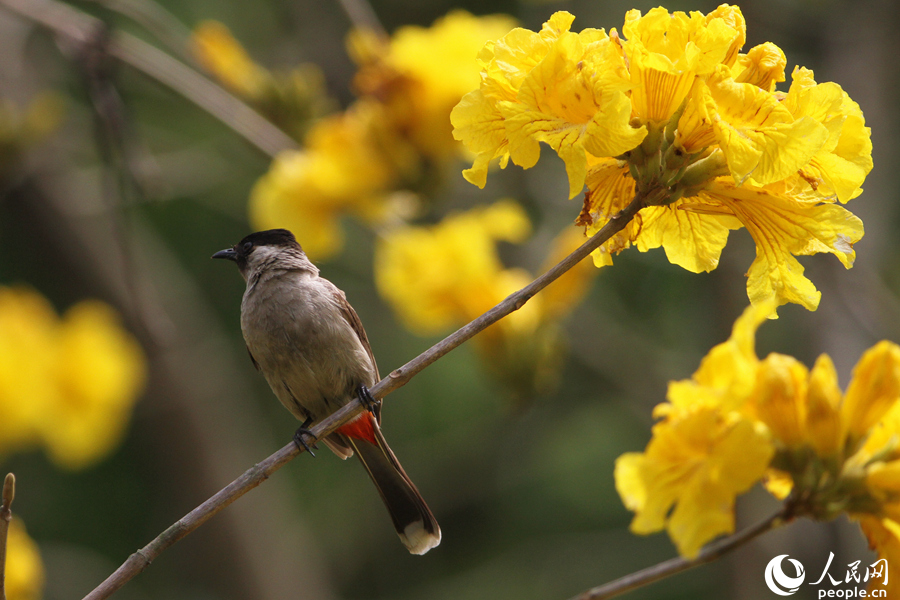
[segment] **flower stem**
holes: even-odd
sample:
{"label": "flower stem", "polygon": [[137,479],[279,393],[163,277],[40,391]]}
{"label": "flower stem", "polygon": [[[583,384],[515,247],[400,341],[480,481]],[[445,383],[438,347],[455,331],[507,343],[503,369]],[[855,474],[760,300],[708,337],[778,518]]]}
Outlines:
{"label": "flower stem", "polygon": [[793,517],[790,506],[786,506],[770,517],[752,526],[732,535],[707,545],[696,558],[688,559],[680,557],[668,560],[658,564],[625,576],[603,585],[587,590],[570,600],[605,600],[647,585],[676,574],[713,561],[767,532],[791,521]]}

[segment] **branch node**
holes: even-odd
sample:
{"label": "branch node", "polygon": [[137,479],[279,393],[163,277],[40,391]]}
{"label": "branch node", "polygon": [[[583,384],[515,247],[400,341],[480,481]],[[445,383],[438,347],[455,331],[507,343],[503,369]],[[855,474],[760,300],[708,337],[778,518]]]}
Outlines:
{"label": "branch node", "polygon": [[4,518],[8,522],[10,518],[10,510],[15,494],[15,477],[13,473],[8,473],[5,478],[2,490],[2,502],[0,502],[0,517]]}

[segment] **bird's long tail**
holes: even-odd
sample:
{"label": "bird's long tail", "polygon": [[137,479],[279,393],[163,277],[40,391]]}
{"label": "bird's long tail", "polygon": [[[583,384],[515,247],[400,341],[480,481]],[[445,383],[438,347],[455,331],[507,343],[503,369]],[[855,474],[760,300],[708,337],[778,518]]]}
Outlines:
{"label": "bird's long tail", "polygon": [[345,436],[362,462],[379,492],[391,517],[399,537],[411,554],[423,554],[440,543],[441,533],[438,523],[414,484],[407,475],[387,443],[372,413],[364,413],[360,417],[337,431]]}

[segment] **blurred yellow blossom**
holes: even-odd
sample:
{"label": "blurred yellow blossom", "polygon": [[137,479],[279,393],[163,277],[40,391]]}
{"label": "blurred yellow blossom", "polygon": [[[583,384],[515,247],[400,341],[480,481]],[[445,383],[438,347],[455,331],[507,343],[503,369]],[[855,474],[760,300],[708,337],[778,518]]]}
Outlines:
{"label": "blurred yellow blossom", "polygon": [[371,124],[381,114],[377,106],[359,103],[345,113],[328,117],[316,124],[308,134],[304,151],[284,151],[276,157],[269,170],[255,185],[250,196],[249,210],[251,221],[261,229],[280,227],[290,228],[313,260],[331,255],[343,246],[343,235],[339,220],[345,214],[352,214],[373,223],[383,221],[390,212],[391,200],[389,191],[396,181],[395,171],[379,150],[377,140],[373,137]]}
{"label": "blurred yellow blossom", "polygon": [[861,221],[835,202],[845,202],[858,195],[872,165],[870,132],[858,107],[836,83],[816,84],[811,71],[796,67],[788,93],[774,91],[777,83],[785,80],[786,59],[777,45],[765,43],[740,54],[746,39],[745,20],[736,6],[723,5],[707,15],[652,9],[645,15],[635,9],[627,12],[622,32],[587,29],[577,33],[570,31],[574,16],[559,11],[536,33],[519,28],[484,46],[478,60],[483,72],[480,87],[466,95],[451,114],[455,134],[476,156],[473,167],[463,173],[469,181],[484,187],[489,164],[495,159],[529,168],[538,161],[540,141],[552,147],[565,162],[572,198],[588,185],[578,221],[591,235],[635,199],[642,208],[633,221],[594,253],[596,266],[610,265],[612,255],[634,244],[642,251],[663,246],[669,261],[695,273],[715,269],[730,230],[746,226],[757,245],[757,255],[748,273],[748,294],[753,304],[774,300],[771,316],[779,304],[794,302],[814,311],[821,297],[794,256],[830,251],[849,269],[856,257],[852,246],[864,235]]}
{"label": "blurred yellow blossom", "polygon": [[44,583],[44,570],[37,544],[29,537],[24,526],[17,517],[13,517],[9,526],[7,543],[5,591],[7,600],[37,600],[41,599]]}
{"label": "blurred yellow blossom", "polygon": [[472,60],[486,41],[503,34],[516,25],[512,18],[500,15],[476,17],[464,11],[456,10],[435,21],[431,27],[405,26],[398,29],[388,42],[380,44],[368,33],[360,30],[351,34],[350,49],[360,69],[354,80],[360,96],[377,98],[384,104],[393,129],[404,134],[416,151],[428,160],[438,161],[459,155],[461,147],[453,138],[448,115],[461,97],[479,82],[479,72]]}
{"label": "blurred yellow blossom", "polygon": [[212,20],[206,20],[197,25],[192,34],[193,51],[203,66],[227,86],[243,96],[256,97],[262,93],[268,74],[266,70],[254,62],[243,47],[233,36],[227,26],[220,22]]}
{"label": "blurred yellow blossom", "polygon": [[211,19],[198,23],[191,36],[191,49],[198,62],[217,79],[234,92],[252,102],[260,111],[288,133],[300,140],[313,121],[331,110],[331,102],[325,91],[324,78],[320,69],[311,64],[301,64],[285,72],[273,72],[256,63],[223,23]]}
{"label": "blurred yellow blossom", "polygon": [[[433,226],[405,226],[386,234],[376,246],[375,273],[379,292],[392,306],[402,321],[410,330],[422,335],[432,335],[470,322],[534,279],[526,270],[503,267],[495,246],[498,241],[521,243],[530,235],[531,225],[522,208],[512,201],[504,200],[489,206],[449,215]],[[479,334],[475,340],[487,367],[500,379],[510,384],[513,394],[525,397],[550,384],[559,360],[558,319],[566,315],[583,297],[590,271],[576,268],[569,272],[569,277],[557,281],[518,310]],[[565,236],[556,242],[556,253],[569,254],[582,240]]]}
{"label": "blurred yellow blossom", "polygon": [[734,498],[762,479],[771,493],[790,503],[790,514],[828,521],[843,513],[858,521],[881,557],[898,557],[900,537],[900,346],[884,340],[865,352],[857,364],[846,392],[842,394],[834,366],[827,354],[819,357],[811,371],[792,357],[774,353],[760,361],[755,354],[753,337],[771,308],[764,304],[749,308],[736,323],[730,340],[711,349],[692,379],[670,383],[667,402],[656,407],[653,415],[661,420],[654,426],[652,439],[643,453],[627,453],[618,459],[615,472],[617,488],[626,506],[636,513],[631,527],[635,533],[649,533],[666,528],[682,555],[694,557],[713,536],[734,531]]}
{"label": "blurred yellow blossom", "polygon": [[85,301],[71,307],[61,319],[46,300],[36,292],[23,288],[0,288],[0,407],[4,416],[0,423],[0,452],[7,453],[43,444],[54,461],[62,467],[74,469],[86,467],[104,457],[119,443],[129,420],[132,407],[144,385],[146,368],[142,351],[133,337],[122,328],[118,315],[108,306],[97,301]]}
{"label": "blurred yellow blossom", "polygon": [[347,42],[359,68],[354,81],[358,98],[346,111],[319,121],[306,136],[303,151],[287,151],[275,159],[268,173],[255,186],[250,199],[250,220],[259,228],[290,227],[313,259],[327,258],[342,248],[340,217],[350,214],[374,226],[408,216],[414,210],[415,197],[434,190],[449,159],[456,157],[463,149],[452,137],[448,117],[451,109],[465,91],[478,84],[478,70],[472,59],[485,41],[508,30],[513,24],[507,17],[476,17],[458,10],[435,22],[431,28],[401,27],[390,40],[383,40],[369,31],[354,31]]}

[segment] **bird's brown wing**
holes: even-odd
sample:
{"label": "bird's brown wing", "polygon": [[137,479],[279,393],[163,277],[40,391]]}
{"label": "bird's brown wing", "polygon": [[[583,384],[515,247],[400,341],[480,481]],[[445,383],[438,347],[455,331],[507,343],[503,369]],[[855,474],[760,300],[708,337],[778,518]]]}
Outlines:
{"label": "bird's brown wing", "polygon": [[[376,375],[376,382],[381,380],[376,361],[361,320],[356,312],[347,300],[344,292],[335,286],[333,289],[342,315],[357,335],[359,340],[365,349],[370,359]],[[381,422],[380,403],[375,407],[375,415],[379,423]]]}

